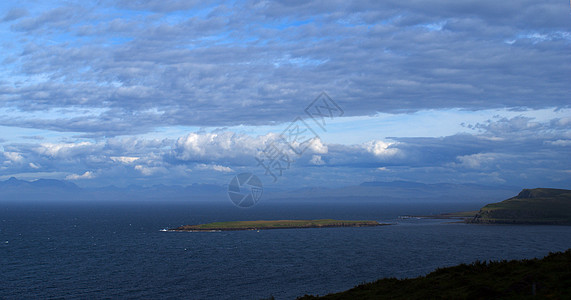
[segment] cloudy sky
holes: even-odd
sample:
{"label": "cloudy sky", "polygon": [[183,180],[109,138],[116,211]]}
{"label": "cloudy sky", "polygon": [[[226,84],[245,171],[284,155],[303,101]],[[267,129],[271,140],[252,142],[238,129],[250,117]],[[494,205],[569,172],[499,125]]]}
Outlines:
{"label": "cloudy sky", "polygon": [[[569,187],[571,176],[571,18],[569,2],[524,0],[512,1],[483,0],[339,1],[179,1],[175,0],[123,1],[7,1],[0,2],[0,181],[12,176],[27,180],[42,178],[66,179],[83,186],[214,183],[225,184],[237,173],[250,172],[258,175],[266,186],[301,186],[351,185],[370,180],[471,183],[533,187]],[[279,149],[279,159],[273,159],[271,149]],[[275,163],[268,169],[263,168],[266,161]],[[303,133],[292,138],[293,128]]]}

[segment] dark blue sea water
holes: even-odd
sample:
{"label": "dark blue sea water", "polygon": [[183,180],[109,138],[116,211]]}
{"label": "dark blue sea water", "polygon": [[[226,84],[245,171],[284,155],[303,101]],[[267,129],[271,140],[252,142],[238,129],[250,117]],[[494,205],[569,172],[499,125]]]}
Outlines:
{"label": "dark blue sea water", "polygon": [[[452,224],[437,220],[398,219],[398,215],[435,213],[477,208],[481,205],[435,204],[281,204],[263,203],[251,209],[238,209],[227,203],[212,204],[200,203],[166,203],[151,202],[140,204],[2,204],[0,211],[0,299],[36,298],[156,298],[215,299],[259,299],[273,296],[277,299],[291,299],[306,294],[324,294],[348,289],[360,283],[384,277],[412,277],[426,274],[436,268],[480,260],[514,259],[539,257],[571,247],[571,227],[557,226],[496,226]],[[397,223],[396,225],[368,228],[288,229],[281,230],[196,233],[160,232],[161,229],[187,224],[232,220],[267,219],[295,219],[317,218],[366,219]]]}

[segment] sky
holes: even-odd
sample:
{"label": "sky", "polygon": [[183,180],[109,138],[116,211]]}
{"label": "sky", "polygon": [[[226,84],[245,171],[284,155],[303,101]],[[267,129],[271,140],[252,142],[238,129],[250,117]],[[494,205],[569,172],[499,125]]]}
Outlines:
{"label": "sky", "polygon": [[0,2],[0,181],[13,177],[26,180],[43,178],[68,180],[85,187],[168,184],[187,185],[198,183],[227,184],[237,173],[250,172],[260,177],[265,186],[283,187],[356,185],[364,181],[412,181],[426,183],[450,183],[569,188],[571,172],[571,8],[566,1],[429,0],[393,1],[179,1],[175,0],[123,1],[7,1]]}

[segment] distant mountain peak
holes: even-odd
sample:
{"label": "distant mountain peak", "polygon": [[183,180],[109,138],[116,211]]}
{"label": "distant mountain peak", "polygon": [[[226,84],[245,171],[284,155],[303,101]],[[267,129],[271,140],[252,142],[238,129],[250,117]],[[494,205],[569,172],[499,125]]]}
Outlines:
{"label": "distant mountain peak", "polygon": [[361,183],[360,186],[367,186],[372,187],[370,186],[377,187],[381,186],[400,187],[423,187],[427,185],[425,184],[417,182],[415,182],[398,180],[396,181],[386,181],[388,182],[382,181],[370,181]]}
{"label": "distant mountain peak", "polygon": [[0,181],[0,186],[30,188],[28,187],[37,188],[50,188],[71,189],[75,189],[73,190],[80,188],[72,182],[63,181],[54,179],[39,179],[34,181],[30,181],[20,180],[14,177],[12,177],[5,181]]}
{"label": "distant mountain peak", "polygon": [[0,182],[0,184],[2,184],[6,186],[19,186],[24,184],[28,184],[29,182],[21,180],[18,179],[14,177],[10,177],[9,179],[3,182]]}

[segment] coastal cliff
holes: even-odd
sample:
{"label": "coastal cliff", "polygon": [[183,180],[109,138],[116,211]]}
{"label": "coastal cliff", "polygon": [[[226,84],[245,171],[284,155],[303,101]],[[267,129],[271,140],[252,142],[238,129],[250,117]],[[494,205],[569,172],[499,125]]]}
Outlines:
{"label": "coastal cliff", "polygon": [[473,217],[466,220],[468,223],[479,224],[536,224],[559,225],[571,225],[571,190],[561,189],[537,188],[535,189],[524,189],[516,196],[498,203],[489,204],[485,206]]}

